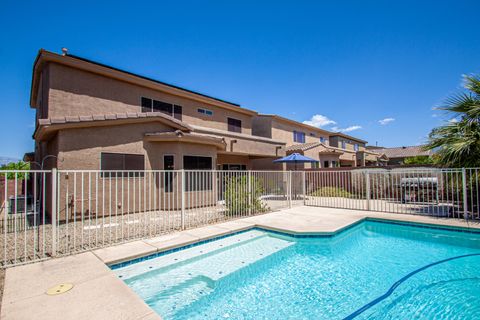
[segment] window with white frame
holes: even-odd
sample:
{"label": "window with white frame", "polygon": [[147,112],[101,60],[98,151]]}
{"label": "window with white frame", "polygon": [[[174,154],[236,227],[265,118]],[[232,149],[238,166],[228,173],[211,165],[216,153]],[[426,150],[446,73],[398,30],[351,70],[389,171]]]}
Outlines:
{"label": "window with white frame", "polygon": [[208,109],[203,108],[199,108],[198,107],[197,112],[203,115],[211,116],[213,115],[213,111],[212,111]]}

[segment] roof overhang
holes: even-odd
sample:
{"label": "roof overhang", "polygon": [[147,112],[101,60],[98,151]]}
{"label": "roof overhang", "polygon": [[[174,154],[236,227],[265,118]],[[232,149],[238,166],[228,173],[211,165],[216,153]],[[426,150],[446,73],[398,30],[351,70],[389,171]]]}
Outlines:
{"label": "roof overhang", "polygon": [[270,114],[258,114],[259,117],[271,118],[277,120],[277,121],[287,123],[291,125],[306,129],[312,131],[324,134],[328,136],[331,135],[331,132],[320,128],[316,127],[300,122],[290,119],[278,115]]}
{"label": "roof overhang", "polygon": [[193,133],[189,133],[178,130],[177,131],[171,132],[145,133],[145,141],[158,142],[173,142],[192,143],[197,144],[212,145],[223,151],[226,150],[226,143],[224,139]]}
{"label": "roof overhang", "polygon": [[330,137],[341,137],[349,139],[353,141],[354,141],[366,144],[367,142],[367,141],[354,137],[350,135],[345,134],[341,132],[336,132],[334,133],[330,133]]}
{"label": "roof overhang", "polygon": [[151,113],[136,113],[114,114],[87,116],[82,116],[66,117],[46,119],[39,119],[36,129],[33,135],[33,139],[43,141],[48,140],[58,131],[64,129],[95,127],[120,125],[138,123],[159,122],[175,129],[186,131],[188,132],[192,130],[190,126],[174,118],[159,112],[153,112]]}

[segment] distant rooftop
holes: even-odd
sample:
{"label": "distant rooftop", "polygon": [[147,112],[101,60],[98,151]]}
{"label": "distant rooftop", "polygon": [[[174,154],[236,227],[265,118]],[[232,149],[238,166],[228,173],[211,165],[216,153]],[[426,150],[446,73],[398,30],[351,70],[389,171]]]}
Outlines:
{"label": "distant rooftop", "polygon": [[416,146],[406,146],[389,148],[377,147],[370,146],[367,148],[376,152],[383,153],[389,158],[402,158],[420,156],[429,156],[433,154],[432,150],[425,151],[423,149],[425,145],[420,145]]}

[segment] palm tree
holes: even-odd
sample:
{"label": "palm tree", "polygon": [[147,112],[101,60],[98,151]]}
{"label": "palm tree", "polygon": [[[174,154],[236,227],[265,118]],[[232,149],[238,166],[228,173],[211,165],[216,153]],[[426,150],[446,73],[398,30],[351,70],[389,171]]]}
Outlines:
{"label": "palm tree", "polygon": [[439,164],[451,167],[480,167],[480,77],[474,75],[464,76],[464,87],[467,91],[455,95],[447,99],[444,106],[437,108],[446,111],[453,115],[451,119],[447,124],[433,129],[429,135],[429,141],[425,148],[429,150],[436,149],[436,160]]}

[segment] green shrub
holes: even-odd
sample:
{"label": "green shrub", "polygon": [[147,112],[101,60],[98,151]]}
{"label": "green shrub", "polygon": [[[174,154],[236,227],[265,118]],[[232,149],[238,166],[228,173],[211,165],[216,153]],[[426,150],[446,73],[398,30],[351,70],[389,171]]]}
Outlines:
{"label": "green shrub", "polygon": [[314,191],[310,194],[311,196],[324,197],[338,197],[353,198],[353,195],[349,192],[342,188],[332,187],[323,187]]}
{"label": "green shrub", "polygon": [[[14,162],[6,164],[0,167],[0,170],[29,170],[30,168],[30,164],[23,161],[17,161],[19,162]],[[28,179],[28,174],[26,173],[17,173],[17,176],[16,174],[18,180],[22,180],[26,178]],[[10,180],[14,180],[15,178],[15,173],[11,172],[7,174],[7,179]],[[0,179],[3,179],[5,175],[0,172]]]}
{"label": "green shrub", "polygon": [[267,211],[268,209],[266,205],[262,204],[260,197],[264,191],[261,181],[253,177],[250,177],[251,191],[248,190],[248,175],[244,175],[230,178],[226,181],[225,194],[225,202],[227,209],[227,214],[232,215],[251,213],[258,213]]}

